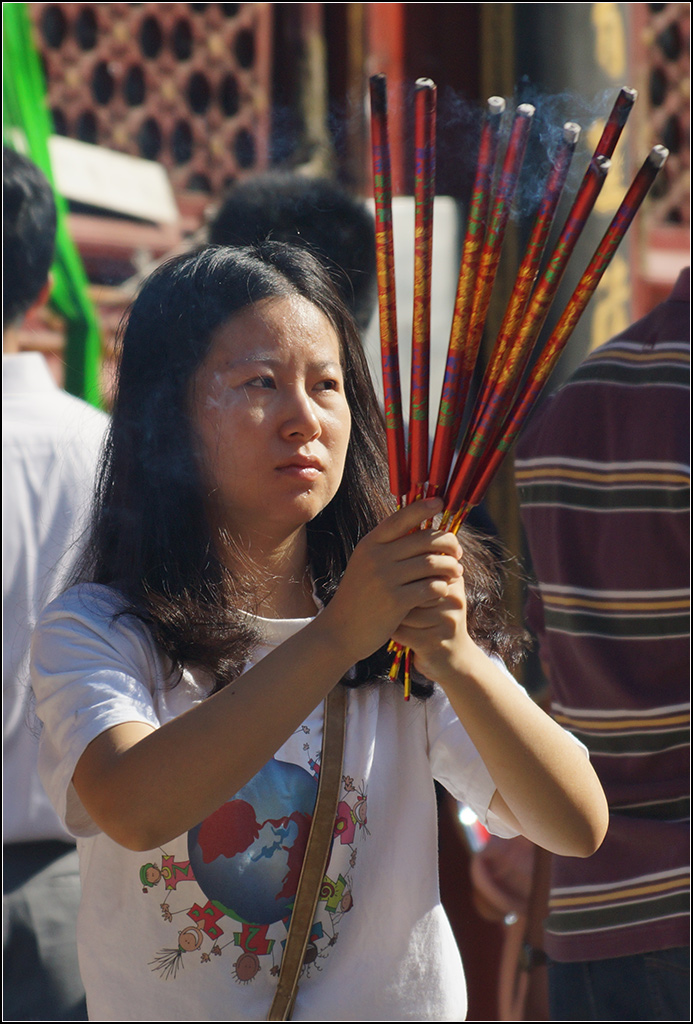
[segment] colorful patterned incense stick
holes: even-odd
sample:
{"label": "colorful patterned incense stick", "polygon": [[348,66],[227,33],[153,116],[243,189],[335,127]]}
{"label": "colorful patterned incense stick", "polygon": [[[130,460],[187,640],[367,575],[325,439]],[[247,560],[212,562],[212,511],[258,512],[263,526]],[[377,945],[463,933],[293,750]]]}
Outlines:
{"label": "colorful patterned incense stick", "polygon": [[[412,337],[409,437],[409,471],[410,489],[407,501],[413,501],[423,497],[428,477],[428,419],[429,381],[433,210],[435,192],[436,100],[436,85],[429,79],[418,79],[415,86],[415,165],[414,169],[415,189],[414,299]],[[403,661],[404,667],[404,697],[408,702],[411,691],[411,652],[392,643],[390,649],[394,656],[390,674],[391,678],[397,678]]]}
{"label": "colorful patterned incense stick", "polygon": [[[567,264],[603,184],[613,152],[637,93],[624,87],[617,98],[554,249],[536,285],[541,259],[580,130],[574,123],[564,124],[562,144],[556,154],[536,219],[457,463],[449,481],[448,476],[498,263],[534,109],[525,104],[517,109],[494,199],[489,201],[504,102],[496,97],[490,99],[482,135],[461,263],[444,381],[428,481],[428,494],[445,493],[444,527],[457,532],[473,506],[481,500],[491,480],[524,423],[667,155],[666,149],[656,145],[640,169],[557,324],[522,385],[523,374]],[[390,487],[400,503],[422,497],[426,480],[432,219],[435,173],[435,85],[425,78],[416,82],[415,111],[415,174],[416,220],[409,467],[406,458],[400,392],[396,318],[390,172],[385,77],[379,74],[370,80],[378,285]],[[390,643],[393,660],[389,676],[395,680],[404,668],[405,697],[409,700],[412,651]]]}
{"label": "colorful patterned incense stick", "polygon": [[444,492],[457,438],[456,431],[459,383],[462,370],[462,351],[465,344],[472,307],[475,280],[483,243],[490,198],[492,181],[498,146],[501,118],[505,108],[505,101],[495,95],[489,99],[481,136],[474,182],[472,190],[461,262],[439,411],[432,452],[428,494],[432,496]]}
{"label": "colorful patterned incense stick", "polygon": [[618,141],[637,97],[637,90],[625,87],[621,89],[606,123],[599,141],[595,150],[594,156],[604,156],[608,158],[612,156]]}
{"label": "colorful patterned incense stick", "polygon": [[500,439],[493,450],[478,469],[465,502],[459,494],[450,495],[450,505],[458,510],[456,524],[461,523],[473,506],[479,503],[501,462],[511,447],[542,389],[546,384],[570,336],[611,261],[627,230],[668,156],[668,150],[662,146],[655,146],[639,170],[555,327],[506,419]]}
{"label": "colorful patterned incense stick", "polygon": [[[523,346],[529,348],[537,338],[543,325],[567,264],[603,184],[604,177],[609,167],[601,158],[609,159],[613,153],[637,96],[636,90],[624,86],[620,91],[593,154],[591,162],[581,182],[553,254],[540,282],[539,288],[532,301],[533,305],[526,318],[526,324],[531,326],[530,333],[532,339],[524,338]],[[568,124],[563,129],[570,131]]]}
{"label": "colorful patterned incense stick", "polygon": [[392,228],[392,195],[387,110],[386,77],[381,74],[370,77],[372,155],[376,217],[376,259],[384,397],[390,488],[401,505],[409,489],[402,411],[397,331],[393,233]]}
{"label": "colorful patterned incense stick", "polygon": [[448,492],[448,504],[453,508],[460,508],[469,489],[470,483],[479,470],[480,461],[502,429],[503,417],[519,384],[522,373],[545,320],[570,256],[589,216],[610,167],[610,161],[603,157],[591,160],[587,173],[569,214],[555,250],[533,294],[509,356],[504,365],[496,385],[491,389],[486,405],[472,417],[475,427],[468,444],[463,446],[452,474]]}
{"label": "colorful patterned incense stick", "polygon": [[[539,271],[541,261],[580,133],[580,126],[568,121],[563,127],[562,138],[554,158],[531,234],[514,285],[484,379],[477,405],[480,409],[485,406],[491,389],[497,380],[504,360],[516,337]],[[473,437],[473,427],[468,435]]]}
{"label": "colorful patterned incense stick", "polygon": [[494,195],[492,212],[480,259],[475,288],[473,309],[470,321],[468,343],[465,349],[465,378],[471,382],[492,290],[500,258],[502,245],[526,149],[535,108],[529,104],[521,104],[517,109],[496,191]]}
{"label": "colorful patterned incense stick", "polygon": [[414,282],[409,433],[409,455],[410,501],[422,497],[428,476],[430,328],[431,324],[431,291],[433,208],[435,189],[436,86],[428,79],[418,79],[415,86],[415,206]]}
{"label": "colorful patterned incense stick", "polygon": [[553,252],[532,295],[519,327],[494,380],[488,380],[472,419],[472,424],[452,474],[449,493],[463,495],[475,470],[476,464],[501,427],[503,416],[511,402],[535,343],[540,333],[570,258],[603,185],[611,162],[602,156],[591,160]]}
{"label": "colorful patterned incense stick", "polygon": [[[612,155],[637,96],[636,90],[624,87],[620,91],[579,188],[552,256],[547,265],[520,324],[511,322],[517,316],[520,303],[514,289],[466,438],[452,476],[451,488],[455,494],[464,494],[486,448],[499,433],[503,419],[514,397],[536,341],[544,324],[567,265],[599,193],[610,165],[607,158]],[[570,138],[578,127],[568,123],[563,130]],[[552,176],[560,177],[560,161],[557,155]],[[525,267],[524,261],[518,274],[517,287],[523,288],[522,278]],[[533,233],[525,260],[529,258],[535,234]],[[535,233],[542,228],[535,225]]]}

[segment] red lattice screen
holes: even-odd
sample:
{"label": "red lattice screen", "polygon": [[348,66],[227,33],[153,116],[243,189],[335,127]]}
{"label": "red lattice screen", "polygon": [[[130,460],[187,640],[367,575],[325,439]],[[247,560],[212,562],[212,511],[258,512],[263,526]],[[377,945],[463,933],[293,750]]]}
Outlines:
{"label": "red lattice screen", "polygon": [[273,4],[263,3],[31,3],[30,7],[46,75],[49,101],[57,133],[162,163],[167,169],[174,188],[218,195],[229,182],[266,167],[268,159],[271,82],[271,29]]}
{"label": "red lattice screen", "polygon": [[688,226],[690,222],[690,151],[689,144],[690,122],[690,65],[689,52],[690,30],[690,5],[686,3],[632,5],[641,9],[640,45],[647,72],[646,101],[648,105],[647,130],[650,145],[661,141],[670,151],[670,156],[655,189],[651,209],[652,223]]}
{"label": "red lattice screen", "polygon": [[690,230],[690,5],[686,3],[637,4],[628,4],[631,20],[631,60],[637,73],[636,82],[640,95],[636,110],[638,129],[637,150],[638,156],[654,144],[662,143],[669,149],[670,155],[654,186],[636,231],[637,247],[632,273],[633,312],[636,317],[642,316],[667,296],[681,268],[689,262]]}

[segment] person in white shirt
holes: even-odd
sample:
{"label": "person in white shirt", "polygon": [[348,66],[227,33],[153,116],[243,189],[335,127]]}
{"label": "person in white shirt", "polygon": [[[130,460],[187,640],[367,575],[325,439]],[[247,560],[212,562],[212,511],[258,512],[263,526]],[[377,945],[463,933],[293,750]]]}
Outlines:
{"label": "person in white shirt", "polygon": [[4,1007],[8,1020],[86,1020],[84,994],[77,963],[75,925],[79,896],[79,875],[74,841],[59,820],[37,775],[39,725],[30,702],[29,648],[32,629],[41,610],[67,583],[88,519],[98,457],[108,417],[58,388],[41,354],[19,352],[18,331],[29,309],[47,299],[54,246],[56,215],[52,191],[43,173],[25,157],[4,149],[3,298],[3,694]]}
{"label": "person in white shirt", "polygon": [[[317,260],[296,246],[267,243],[247,249],[210,248],[170,260],[149,277],[133,306],[122,339],[119,383],[91,538],[74,586],[43,611],[33,644],[32,681],[42,722],[40,772],[59,814],[78,839],[83,888],[80,916],[80,961],[92,1020],[265,1020],[276,987],[319,775],[324,700],[335,686],[347,687],[346,743],[332,844],[293,1013],[295,1020],[462,1020],[466,1013],[465,979],[437,886],[435,778],[469,803],[495,833],[525,835],[563,855],[588,856],[606,829],[605,800],[583,749],[531,701],[501,664],[516,651],[495,585],[490,555],[470,536],[419,528],[443,508],[438,498],[393,511],[388,489],[383,425],[355,325]],[[418,700],[407,704],[387,675],[389,638],[412,650]]]}

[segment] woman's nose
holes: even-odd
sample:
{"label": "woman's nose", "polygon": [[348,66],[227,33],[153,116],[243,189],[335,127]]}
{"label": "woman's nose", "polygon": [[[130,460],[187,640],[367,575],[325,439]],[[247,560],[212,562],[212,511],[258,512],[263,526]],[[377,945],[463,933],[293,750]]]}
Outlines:
{"label": "woman's nose", "polygon": [[315,438],[321,433],[321,425],[313,401],[304,389],[297,389],[288,395],[282,423],[282,433],[286,438],[299,436],[308,440]]}

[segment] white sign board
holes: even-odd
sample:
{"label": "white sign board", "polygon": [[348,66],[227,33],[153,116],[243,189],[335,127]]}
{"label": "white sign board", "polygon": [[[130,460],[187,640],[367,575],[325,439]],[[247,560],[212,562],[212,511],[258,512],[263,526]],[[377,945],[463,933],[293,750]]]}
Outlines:
{"label": "white sign board", "polygon": [[179,221],[179,213],[166,171],[160,164],[54,134],[49,139],[49,148],[56,188],[67,199],[160,224],[172,224]]}

